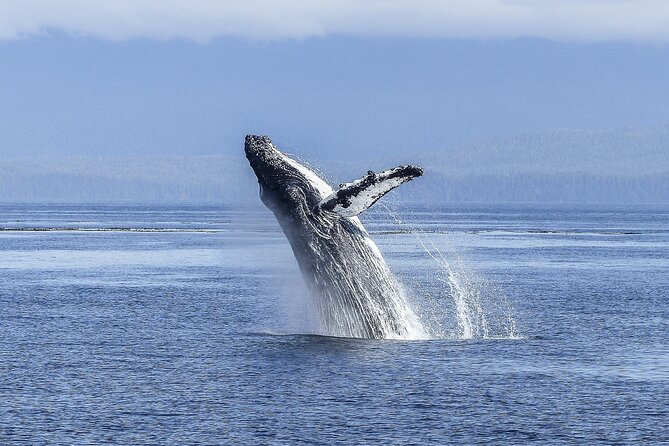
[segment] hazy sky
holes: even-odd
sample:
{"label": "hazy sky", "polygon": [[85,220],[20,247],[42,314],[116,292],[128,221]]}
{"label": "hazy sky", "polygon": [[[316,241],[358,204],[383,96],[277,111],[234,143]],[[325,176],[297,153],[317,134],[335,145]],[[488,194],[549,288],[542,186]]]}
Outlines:
{"label": "hazy sky", "polygon": [[530,36],[564,40],[630,40],[666,42],[669,37],[669,3],[662,0],[369,0],[3,0],[0,4],[0,37],[15,38],[56,28],[72,34],[82,34],[117,40],[138,37],[165,39],[177,37],[205,41],[218,36],[230,36],[260,39],[301,38],[339,34],[363,36],[476,37],[519,37]]}
{"label": "hazy sky", "polygon": [[9,156],[40,154],[86,154],[227,153],[241,149],[244,134],[251,132],[270,134],[285,147],[301,152],[320,151],[336,157],[410,150],[429,150],[505,136],[567,128],[590,129],[651,127],[669,125],[669,2],[612,0],[510,1],[284,1],[58,1],[0,0],[0,155]]}

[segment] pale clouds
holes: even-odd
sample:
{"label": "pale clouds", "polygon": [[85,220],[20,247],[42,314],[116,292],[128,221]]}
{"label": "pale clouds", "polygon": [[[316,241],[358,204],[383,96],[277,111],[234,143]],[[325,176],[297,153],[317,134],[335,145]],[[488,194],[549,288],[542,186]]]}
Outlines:
{"label": "pale clouds", "polygon": [[184,39],[205,42],[221,35],[257,40],[301,39],[326,35],[470,38],[495,38],[534,37],[565,41],[636,41],[656,43],[669,43],[669,1],[660,0],[368,0],[57,0],[0,0],[0,39],[15,39],[54,31],[113,40],[125,40],[135,38],[166,39]]}

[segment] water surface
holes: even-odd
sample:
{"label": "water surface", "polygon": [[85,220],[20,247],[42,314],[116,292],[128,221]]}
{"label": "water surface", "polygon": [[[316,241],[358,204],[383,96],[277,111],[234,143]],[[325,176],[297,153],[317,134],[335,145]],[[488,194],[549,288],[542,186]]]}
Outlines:
{"label": "water surface", "polygon": [[656,207],[561,207],[499,206],[421,207],[391,206],[400,212],[379,208],[365,216],[364,221],[432,333],[431,339],[419,341],[376,341],[320,337],[289,246],[268,211],[206,206],[93,206],[1,205],[0,214],[0,320],[0,444],[656,444],[667,443],[669,432],[669,209]]}

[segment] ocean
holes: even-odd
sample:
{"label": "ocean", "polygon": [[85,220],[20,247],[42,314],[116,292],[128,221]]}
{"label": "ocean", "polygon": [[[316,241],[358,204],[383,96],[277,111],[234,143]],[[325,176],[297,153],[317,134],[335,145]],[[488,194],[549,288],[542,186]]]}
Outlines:
{"label": "ocean", "polygon": [[199,205],[0,205],[0,444],[62,445],[116,444],[207,445],[214,444],[300,445],[553,444],[558,445],[669,444],[669,208],[665,206],[487,205],[412,205],[391,202],[378,205],[361,217],[429,333],[423,339],[369,340],[321,336],[315,311],[288,244],[269,210]]}

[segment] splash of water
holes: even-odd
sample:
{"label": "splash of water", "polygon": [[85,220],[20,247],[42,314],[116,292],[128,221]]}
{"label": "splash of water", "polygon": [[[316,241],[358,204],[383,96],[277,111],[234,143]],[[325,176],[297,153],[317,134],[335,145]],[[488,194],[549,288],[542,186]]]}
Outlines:
{"label": "splash of water", "polygon": [[[308,240],[309,250],[294,250],[295,257],[302,272],[309,298],[304,310],[310,313],[310,325],[315,328],[315,334],[330,336],[375,339],[424,339],[428,337],[420,320],[415,314],[400,283],[388,267],[377,247],[357,219],[346,220],[348,227],[337,222],[320,234]],[[356,224],[359,228],[351,227]]]}
{"label": "splash of water", "polygon": [[[398,281],[394,289],[388,289],[386,293],[387,302],[381,303],[377,302],[378,296],[359,287],[356,297],[356,303],[352,306],[343,301],[335,290],[331,299],[321,291],[317,297],[315,305],[318,311],[319,333],[330,336],[342,337],[411,340],[425,339],[429,338],[420,320],[409,306],[401,286]],[[369,333],[368,326],[375,326],[374,332]],[[393,276],[388,276],[388,280],[396,280]]]}
{"label": "splash of water", "polygon": [[[464,262],[452,247],[449,252],[450,262],[433,241],[420,232],[409,229],[405,232],[413,234],[419,244],[434,263],[436,267],[435,279],[439,284],[436,295],[416,296],[424,301],[422,319],[428,324],[428,329],[433,337],[441,338],[445,337],[462,339],[511,338],[519,338],[517,326],[512,307],[505,293],[489,283]],[[456,326],[455,330],[449,328],[443,321],[448,318],[448,306],[443,305],[443,296],[451,300]],[[397,225],[408,226],[398,215],[387,206],[382,206]]]}

